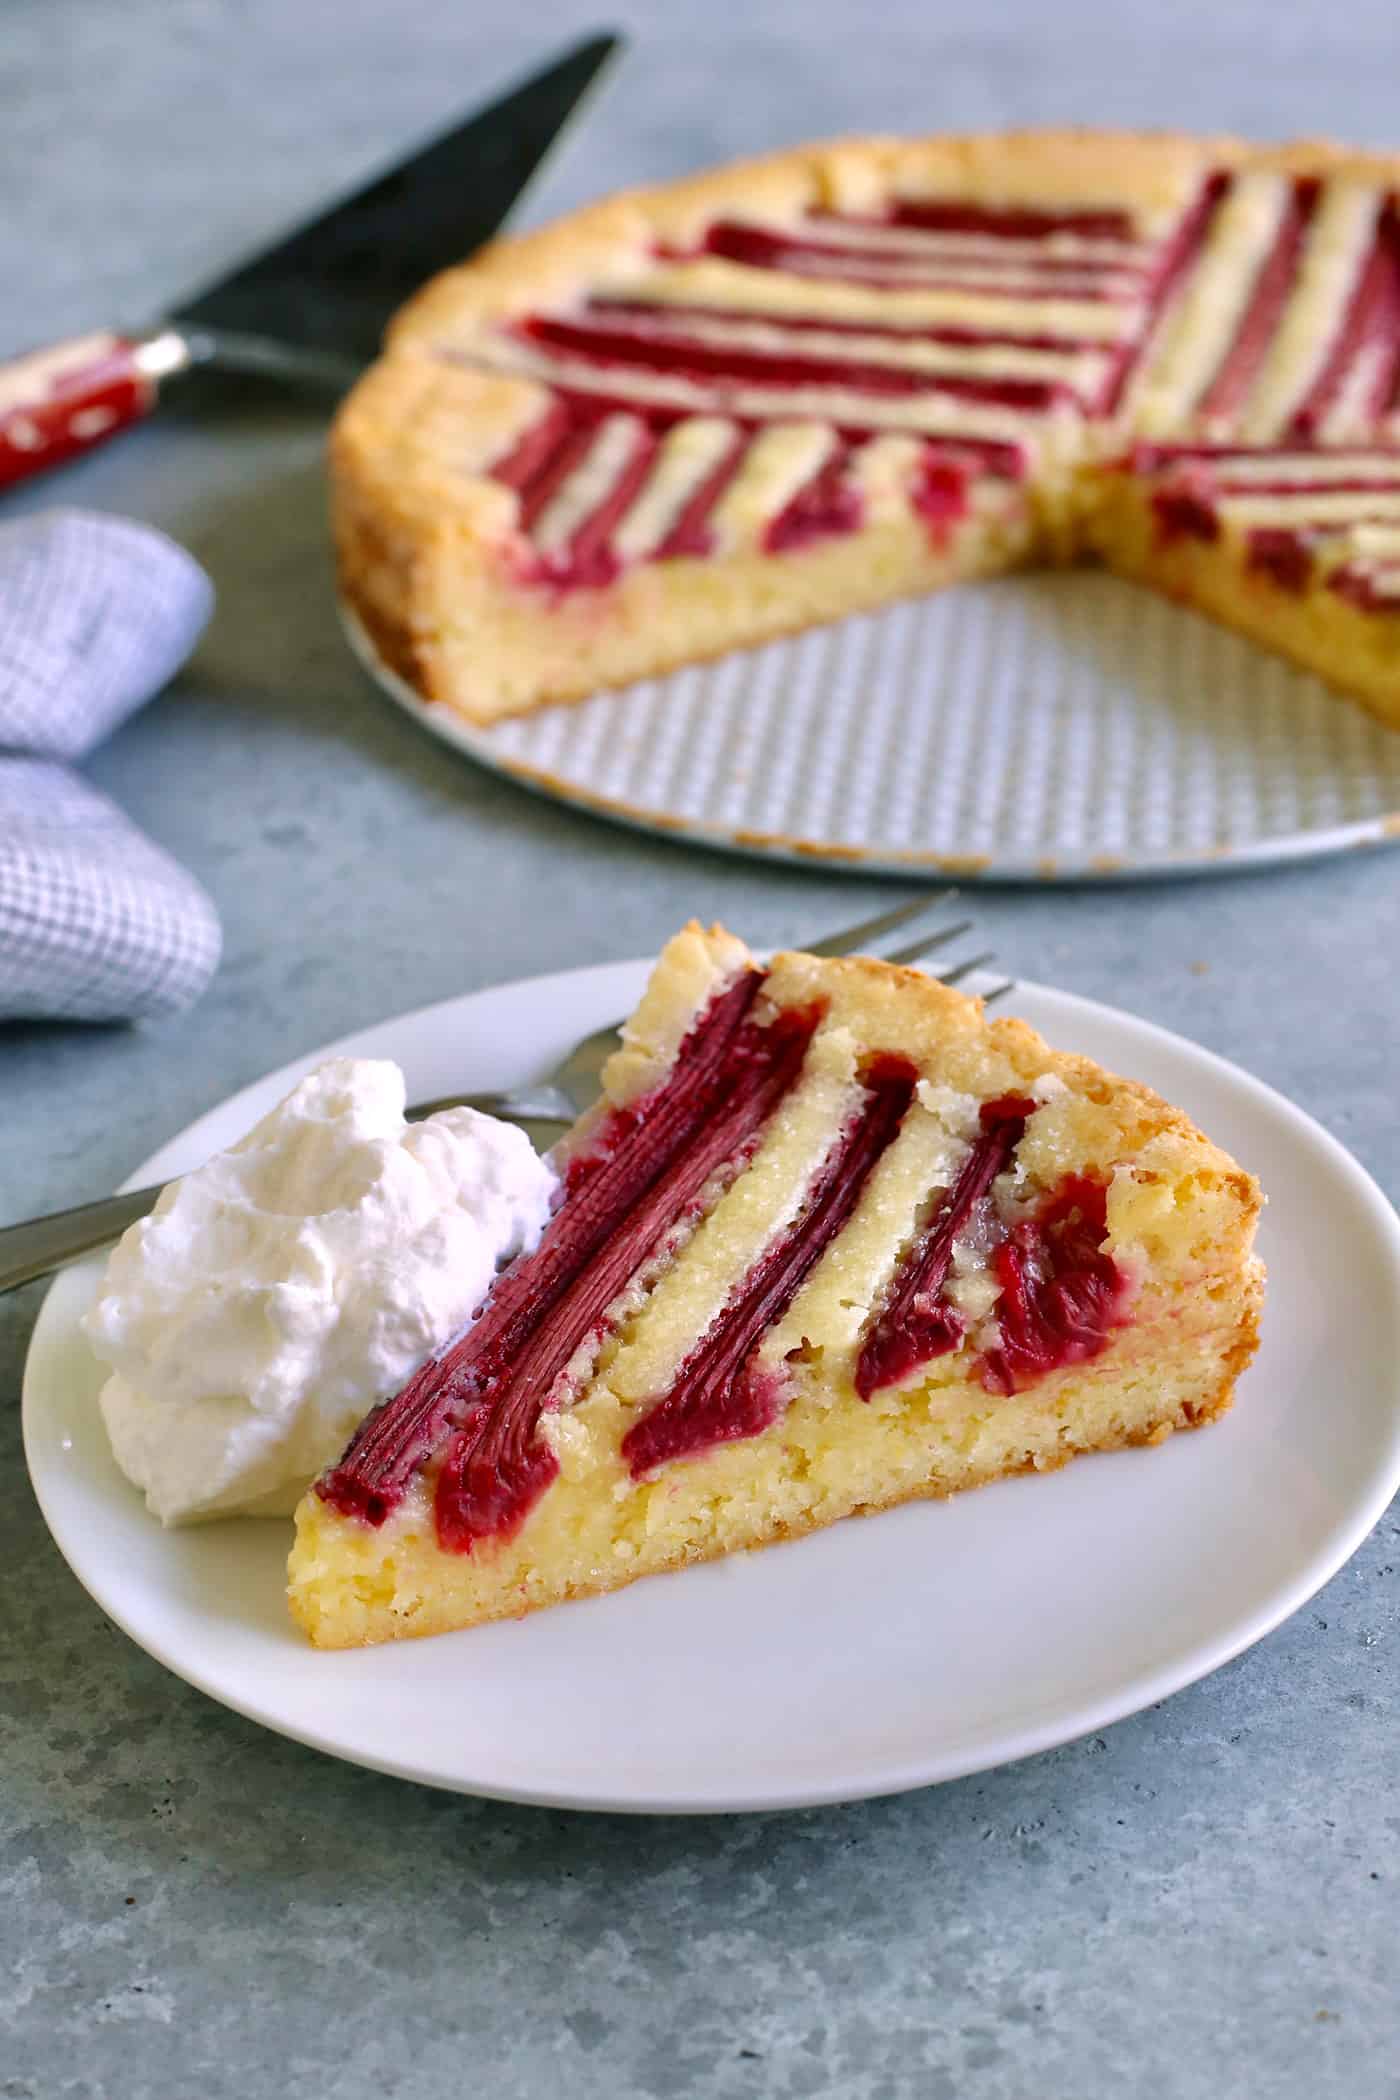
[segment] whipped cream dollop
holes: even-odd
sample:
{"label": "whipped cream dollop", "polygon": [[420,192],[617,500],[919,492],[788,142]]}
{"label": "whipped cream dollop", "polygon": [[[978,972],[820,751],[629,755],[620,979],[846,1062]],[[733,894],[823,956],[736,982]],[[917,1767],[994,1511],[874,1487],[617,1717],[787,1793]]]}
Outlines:
{"label": "whipped cream dollop", "polygon": [[519,1129],[463,1107],[406,1125],[404,1075],[389,1061],[337,1057],[310,1074],[241,1142],[164,1190],[152,1215],[132,1226],[114,1251],[85,1327],[95,1353],[112,1371],[99,1400],[116,1461],[165,1524],[229,1513],[287,1514],[314,1475],[336,1458],[367,1409],[394,1393],[465,1326],[503,1262],[536,1244],[549,1214],[558,1179]]}

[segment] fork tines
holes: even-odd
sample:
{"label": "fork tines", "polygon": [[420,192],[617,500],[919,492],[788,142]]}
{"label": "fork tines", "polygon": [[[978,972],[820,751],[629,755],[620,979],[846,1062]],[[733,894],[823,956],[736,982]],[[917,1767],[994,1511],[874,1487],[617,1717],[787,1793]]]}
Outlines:
{"label": "fork tines", "polygon": [[[963,916],[949,923],[930,923],[927,931],[893,949],[883,945],[891,935],[908,929],[921,919],[935,919],[960,897],[956,887],[939,892],[923,894],[889,911],[807,945],[807,952],[824,958],[866,953],[898,965],[910,965],[972,932],[974,921]],[[950,957],[943,967],[929,973],[952,986],[994,962],[995,956],[990,949],[959,959]],[[1014,989],[1010,980],[1000,983],[983,995],[988,1004]]]}

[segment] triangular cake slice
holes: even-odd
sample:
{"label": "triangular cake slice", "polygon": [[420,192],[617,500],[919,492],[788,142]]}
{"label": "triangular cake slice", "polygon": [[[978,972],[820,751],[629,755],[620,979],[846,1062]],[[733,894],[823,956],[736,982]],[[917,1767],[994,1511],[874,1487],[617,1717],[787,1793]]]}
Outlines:
{"label": "triangular cake slice", "polygon": [[363,1423],[343,1457],[302,1499],[290,1567],[291,1611],[317,1645],[338,1647],[431,1633],[524,1612],[923,1496],[940,1496],[1012,1473],[1053,1468],[1080,1452],[1153,1442],[1221,1413],[1254,1349],[1263,1275],[1251,1249],[1260,1196],[1251,1176],[1148,1090],[1048,1047],[1033,1030],[915,972],[878,962],[780,954],[766,969],[726,932],[690,926],[669,943],[605,1076],[605,1098],[560,1148],[563,1195],[539,1246],[503,1273],[465,1334]]}

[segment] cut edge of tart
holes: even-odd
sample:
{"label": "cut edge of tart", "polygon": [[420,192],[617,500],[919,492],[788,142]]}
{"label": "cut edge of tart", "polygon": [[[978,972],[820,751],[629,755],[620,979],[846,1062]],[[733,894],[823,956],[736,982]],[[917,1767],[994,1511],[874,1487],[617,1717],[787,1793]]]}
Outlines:
{"label": "cut edge of tart", "polygon": [[[956,445],[934,453],[896,428],[850,455],[819,422],[774,423],[740,440],[725,417],[695,417],[652,435],[622,416],[604,420],[651,463],[672,547],[658,557],[655,525],[638,507],[613,530],[591,574],[576,535],[554,575],[521,532],[521,500],[488,470],[501,465],[501,431],[517,430],[522,448],[552,413],[544,388],[420,357],[410,350],[375,367],[342,414],[331,447],[343,598],[384,664],[424,697],[485,723],[640,679],[978,577],[1000,575],[1029,561],[1045,539],[1038,499],[1019,471],[987,475]],[[712,500],[728,543],[717,558],[697,507]],[[649,539],[645,558],[618,560],[614,548],[631,531]],[[742,448],[751,482],[714,493]],[[665,492],[668,483],[687,488],[694,529]],[[839,450],[841,485],[820,478]],[[477,430],[480,442],[464,447],[463,428]],[[585,412],[582,432],[601,427]]]}
{"label": "cut edge of tart", "polygon": [[1377,456],[1358,449],[1322,455],[1300,451],[1250,455],[1223,448],[1143,447],[1097,480],[1089,536],[1111,571],[1180,601],[1313,673],[1392,729],[1400,729],[1400,479],[1389,489],[1377,484]]}
{"label": "cut edge of tart", "polygon": [[605,1077],[605,1096],[560,1148],[565,1193],[539,1247],[504,1271],[467,1332],[363,1423],[343,1457],[302,1499],[288,1572],[291,1613],[317,1646],[345,1647],[449,1630],[615,1589],[643,1576],[793,1537],[846,1517],[1062,1464],[1079,1453],[1158,1441],[1222,1413],[1256,1345],[1263,1276],[1251,1245],[1261,1198],[1254,1179],[1152,1092],[1047,1045],[1020,1020],[985,1020],[979,1001],[885,963],[780,954],[764,969],[732,935],[692,924],[668,944]]}
{"label": "cut edge of tart", "polygon": [[[341,407],[331,446],[332,505],[343,596],[385,664],[421,694],[481,723],[584,695],[954,583],[1085,554],[1180,597],[1305,664],[1394,724],[1400,691],[1400,159],[1311,143],[1266,148],[1231,140],[1079,131],[817,144],[610,199],[443,272],[402,310],[381,358]],[[1139,476],[1136,447],[1228,448],[1260,467],[1254,551],[1245,563],[1202,537],[1184,547]],[[1297,585],[1294,491],[1267,478],[1298,456],[1320,463],[1364,453],[1376,502],[1331,504],[1322,588]],[[1267,588],[1254,586],[1282,541]]]}

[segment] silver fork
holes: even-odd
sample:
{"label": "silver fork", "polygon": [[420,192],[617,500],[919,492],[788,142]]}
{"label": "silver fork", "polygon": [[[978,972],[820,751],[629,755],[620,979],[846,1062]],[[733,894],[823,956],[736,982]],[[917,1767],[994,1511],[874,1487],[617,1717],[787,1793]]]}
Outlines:
{"label": "silver fork", "polygon": [[[0,1228],[0,1294],[43,1276],[120,1237],[131,1224],[152,1211],[163,1185],[155,1185]],[[405,1112],[410,1120],[421,1120],[447,1108],[466,1106],[526,1126],[567,1126],[599,1096],[601,1068],[617,1044],[621,1021],[594,1031],[574,1045],[556,1069],[539,1082],[503,1092],[456,1094],[410,1105]],[[808,945],[805,952],[828,958],[880,951],[875,945],[952,902],[959,893],[953,889],[921,897]],[[940,926],[882,955],[891,963],[910,964],[970,932],[971,919]],[[994,960],[990,951],[970,956],[937,973],[939,981],[952,986]],[[989,1001],[1000,998],[1013,988],[1008,980],[983,995]]]}

